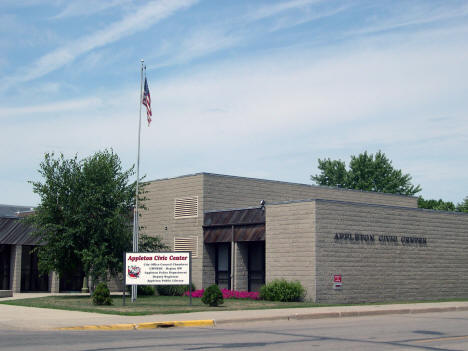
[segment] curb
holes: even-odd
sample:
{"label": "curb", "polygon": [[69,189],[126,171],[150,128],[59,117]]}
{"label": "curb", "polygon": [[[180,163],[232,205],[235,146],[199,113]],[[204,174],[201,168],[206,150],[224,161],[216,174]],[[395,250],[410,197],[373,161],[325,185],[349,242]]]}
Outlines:
{"label": "curb", "polygon": [[122,324],[98,325],[90,325],[70,327],[65,327],[57,328],[57,330],[125,330],[148,329],[164,328],[179,327],[211,327],[215,326],[215,320],[190,320],[188,321],[177,321],[155,322],[138,323]]}
{"label": "curb", "polygon": [[238,323],[258,322],[267,321],[281,321],[314,319],[333,318],[358,317],[365,316],[392,315],[427,313],[442,312],[468,311],[468,306],[445,306],[443,307],[411,308],[374,310],[352,311],[320,312],[296,313],[288,315],[265,316],[263,317],[238,318],[214,320],[198,320],[176,321],[154,322],[104,325],[89,325],[57,328],[57,330],[126,330],[149,329],[163,328],[182,327],[214,327],[218,325]]}
{"label": "curb", "polygon": [[455,306],[453,307],[441,307],[419,308],[396,309],[382,310],[352,311],[323,312],[311,313],[296,313],[292,315],[274,316],[267,317],[249,318],[248,320],[240,318],[236,319],[230,319],[216,320],[215,325],[238,323],[269,321],[277,321],[282,320],[286,321],[293,320],[319,319],[326,318],[335,318],[356,317],[367,316],[390,315],[413,314],[423,313],[444,312],[464,311],[468,311],[468,306]]}

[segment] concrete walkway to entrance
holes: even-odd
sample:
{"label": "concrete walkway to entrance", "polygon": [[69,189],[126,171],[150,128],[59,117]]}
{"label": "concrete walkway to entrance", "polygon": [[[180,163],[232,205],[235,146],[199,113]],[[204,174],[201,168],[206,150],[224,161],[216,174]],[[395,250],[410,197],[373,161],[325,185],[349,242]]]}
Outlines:
{"label": "concrete walkway to entrance", "polygon": [[[398,304],[388,305],[369,305],[279,309],[259,310],[221,311],[215,311],[173,314],[164,314],[141,316],[123,316],[51,309],[35,308],[0,304],[0,329],[29,330],[49,330],[67,327],[100,326],[102,327],[89,329],[130,329],[118,326],[133,324],[137,329],[139,324],[144,324],[162,322],[192,322],[192,325],[197,326],[196,321],[213,321],[212,325],[278,320],[287,322],[288,320],[297,319],[335,318],[390,314],[405,314],[431,312],[440,312],[468,310],[468,302],[443,302],[437,303]],[[53,295],[49,293],[28,293],[26,294],[15,294],[13,299]],[[13,298],[2,298],[0,301],[10,300]]]}

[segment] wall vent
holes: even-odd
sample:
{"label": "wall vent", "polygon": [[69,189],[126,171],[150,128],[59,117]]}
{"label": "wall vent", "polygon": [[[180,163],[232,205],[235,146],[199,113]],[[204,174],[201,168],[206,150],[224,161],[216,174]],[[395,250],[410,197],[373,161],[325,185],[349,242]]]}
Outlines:
{"label": "wall vent", "polygon": [[174,251],[177,252],[191,252],[192,254],[192,258],[197,258],[198,256],[198,237],[196,236],[190,236],[186,237],[175,237],[174,240]]}
{"label": "wall vent", "polygon": [[176,198],[174,202],[174,218],[191,218],[198,217],[198,196],[192,196],[194,197]]}

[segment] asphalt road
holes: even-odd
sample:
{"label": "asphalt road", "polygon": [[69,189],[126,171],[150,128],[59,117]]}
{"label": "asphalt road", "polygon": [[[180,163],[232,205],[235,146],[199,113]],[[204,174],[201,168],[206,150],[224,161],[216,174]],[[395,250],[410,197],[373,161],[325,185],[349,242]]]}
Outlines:
{"label": "asphalt road", "polygon": [[222,325],[212,328],[185,328],[121,331],[44,331],[38,332],[24,331],[0,330],[0,350],[84,350],[88,351],[109,350],[134,350],[138,351],[155,350],[282,350],[347,350],[468,350],[468,312],[448,312],[366,317],[284,321]]}

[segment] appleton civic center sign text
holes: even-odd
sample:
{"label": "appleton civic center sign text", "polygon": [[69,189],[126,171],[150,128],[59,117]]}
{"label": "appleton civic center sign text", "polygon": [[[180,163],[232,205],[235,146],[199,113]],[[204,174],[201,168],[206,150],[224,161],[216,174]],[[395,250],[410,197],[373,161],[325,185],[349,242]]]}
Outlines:
{"label": "appleton civic center sign text", "polygon": [[171,252],[167,253],[126,253],[125,258],[125,285],[189,285],[190,281],[190,264],[191,258],[189,252]]}

